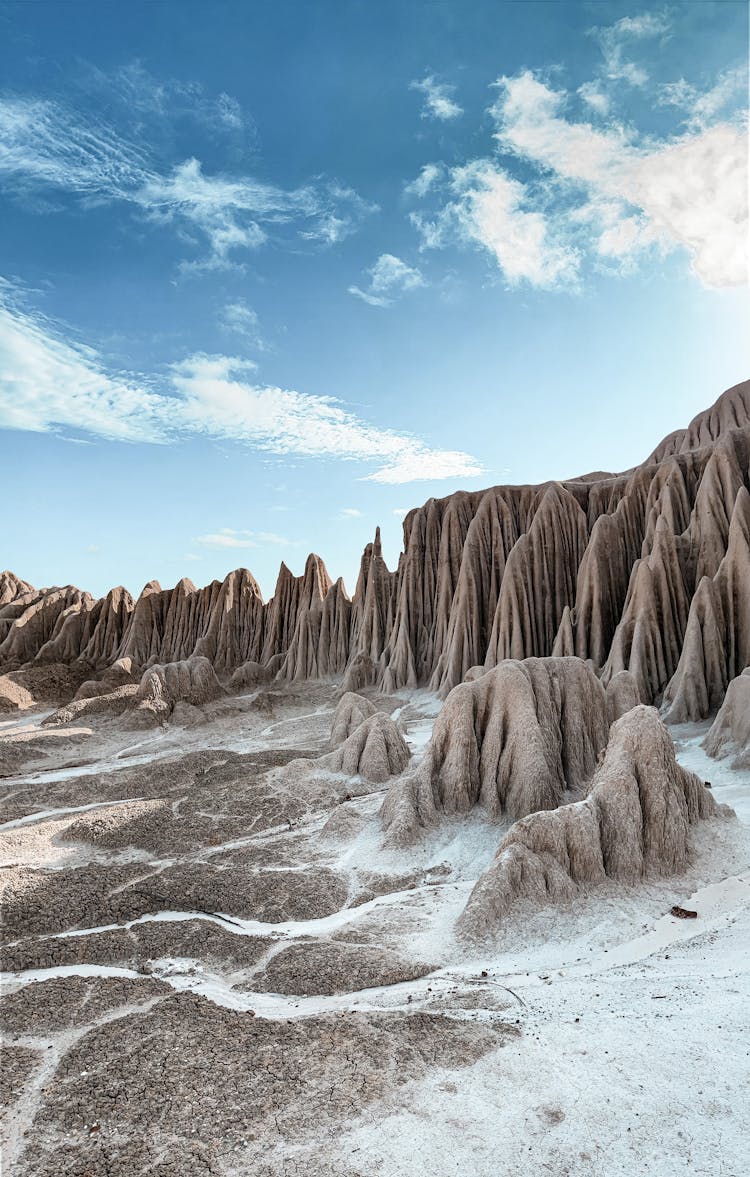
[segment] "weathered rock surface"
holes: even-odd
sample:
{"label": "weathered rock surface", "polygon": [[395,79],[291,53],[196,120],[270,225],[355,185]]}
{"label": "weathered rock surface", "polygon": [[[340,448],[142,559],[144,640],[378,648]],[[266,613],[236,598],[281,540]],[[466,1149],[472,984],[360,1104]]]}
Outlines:
{"label": "weathered rock surface", "polygon": [[703,576],[691,602],[682,651],[676,670],[665,691],[666,716],[673,722],[684,722],[702,719],[721,705],[728,683],[750,663],[750,494],[744,485],[737,494],[729,528],[726,552],[714,577]]}
{"label": "weathered rock surface", "polygon": [[376,709],[373,703],[363,696],[356,693],[346,692],[341,698],[335,710],[331,728],[330,745],[335,748],[346,740],[359,725],[372,716],[376,714]]}
{"label": "weathered rock surface", "polygon": [[409,749],[398,727],[389,716],[375,713],[364,719],[338,748],[320,759],[318,763],[332,771],[344,773],[351,776],[358,776],[375,783],[382,783],[404,771],[410,757]]}
{"label": "weathered rock surface", "polygon": [[750,767],[750,666],[729,683],[724,701],[704,741],[704,746],[709,755],[717,758],[733,754],[735,767]]}
{"label": "weathered rock surface", "polygon": [[599,755],[606,745],[609,728],[609,709],[604,687],[589,666],[578,658],[549,658],[543,659],[507,660],[475,680],[455,687],[443,705],[422,763],[412,777],[393,784],[383,806],[383,821],[390,843],[405,844],[415,839],[420,829],[434,824],[440,814],[465,812],[480,804],[492,818],[504,813],[517,818],[540,809],[555,809],[569,793],[577,791],[593,776]]}
{"label": "weathered rock surface", "polygon": [[501,843],[494,861],[475,886],[457,926],[463,935],[476,938],[494,930],[519,903],[537,906],[570,900],[584,887],[612,879],[631,884],[649,875],[673,875],[687,864],[690,847],[689,827],[699,820],[716,816],[720,809],[697,776],[677,765],[672,740],[654,709],[642,705],[626,713],[612,728],[605,756],[586,799],[548,812],[536,812],[514,824]]}
{"label": "weathered rock surface", "polygon": [[620,670],[611,678],[606,687],[606,695],[610,725],[641,702],[637,681],[628,670]]}
{"label": "weathered rock surface", "polygon": [[138,688],[138,698],[143,701],[152,698],[162,699],[172,706],[179,700],[198,706],[219,698],[223,692],[212,666],[207,657],[195,656],[182,661],[153,666],[144,673]]}

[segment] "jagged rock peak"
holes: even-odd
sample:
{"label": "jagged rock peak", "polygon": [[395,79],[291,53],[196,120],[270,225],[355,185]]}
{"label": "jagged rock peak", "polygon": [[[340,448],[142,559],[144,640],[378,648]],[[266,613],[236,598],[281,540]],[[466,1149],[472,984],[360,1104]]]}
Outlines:
{"label": "jagged rock peak", "polygon": [[223,681],[245,662],[257,663],[291,681],[343,675],[345,690],[378,687],[386,692],[427,685],[444,697],[478,664],[490,668],[506,658],[572,656],[591,661],[606,682],[625,669],[636,678],[641,701],[675,704],[674,716],[697,718],[719,707],[728,682],[742,670],[747,648],[743,579],[749,579],[740,526],[750,486],[750,384],[730,390],[685,430],[665,441],[649,462],[625,473],[527,486],[504,486],[430,499],[403,520],[404,549],[394,572],[384,562],[379,530],[364,552],[354,598],[350,602],[340,581],[334,587],[320,558],[312,555],[298,578],[282,563],[274,597],[264,605],[256,583],[245,569],[198,589],[187,579],[169,590],[151,581],[134,605],[129,597],[103,605],[77,590],[34,589],[6,573],[0,600],[0,669],[12,670],[36,659],[70,665],[79,659],[98,671],[125,656],[139,668],[205,655]]}
{"label": "jagged rock peak", "polygon": [[668,435],[652,453],[644,464],[649,464],[660,461],[671,454],[682,453],[707,445],[716,440],[726,432],[733,429],[744,429],[750,426],[750,381],[744,381],[732,387],[722,394],[710,408],[696,415],[686,429],[678,430]]}
{"label": "jagged rock peak", "polygon": [[730,524],[726,552],[714,577],[701,579],[691,602],[684,640],[677,668],[664,693],[665,715],[670,722],[688,722],[703,719],[721,706],[728,683],[750,663],[750,493],[743,485],[737,494]]}
{"label": "jagged rock peak", "polygon": [[5,570],[0,573],[0,606],[5,605],[25,594],[34,592],[33,586],[17,577],[14,573],[9,570]]}

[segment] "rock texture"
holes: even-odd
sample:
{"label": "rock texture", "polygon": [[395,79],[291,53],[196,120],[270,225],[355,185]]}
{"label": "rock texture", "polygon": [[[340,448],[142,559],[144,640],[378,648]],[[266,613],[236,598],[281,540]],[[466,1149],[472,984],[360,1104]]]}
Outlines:
{"label": "rock texture", "polygon": [[143,674],[138,690],[138,698],[142,700],[155,697],[163,699],[172,706],[179,700],[198,706],[219,698],[223,693],[211,663],[204,657],[192,657],[183,661],[154,666]]}
{"label": "rock texture", "polygon": [[413,841],[421,829],[433,825],[441,814],[462,813],[480,804],[491,818],[506,813],[515,819],[540,809],[553,809],[579,790],[593,776],[599,755],[606,745],[609,729],[609,709],[605,690],[594,672],[580,659],[570,657],[503,661],[493,670],[455,688],[448,697],[436,721],[424,759],[412,778],[393,784],[383,806],[383,821],[389,843],[403,845]]}
{"label": "rock texture", "polygon": [[495,860],[474,887],[457,927],[468,938],[480,937],[497,928],[518,904],[537,906],[573,899],[582,888],[612,879],[631,884],[649,875],[671,875],[686,865],[690,848],[690,826],[701,819],[717,815],[718,807],[700,780],[676,763],[673,742],[654,709],[642,705],[630,711],[613,725],[605,756],[586,799],[548,812],[537,812],[514,824],[500,845]]}
{"label": "rock texture", "polygon": [[376,712],[362,721],[336,750],[321,758],[318,763],[332,771],[341,772],[350,776],[358,776],[375,783],[382,783],[404,771],[410,757],[409,749],[399,729],[390,717]]}
{"label": "rock texture", "polygon": [[724,701],[704,741],[704,747],[710,756],[719,757],[731,754],[735,757],[734,767],[750,769],[750,666],[742,673],[730,682]]}
{"label": "rock texture", "polygon": [[346,692],[340,699],[333,717],[330,739],[331,746],[335,748],[346,740],[358,726],[376,713],[376,709],[371,701],[356,693]]}
{"label": "rock texture", "polygon": [[591,663],[605,685],[627,670],[643,703],[665,703],[673,719],[702,719],[720,706],[727,686],[750,659],[750,382],[731,388],[686,428],[665,439],[642,464],[622,474],[599,473],[538,486],[503,486],[431,500],[404,518],[404,550],[394,571],[385,566],[379,532],[365,551],[351,601],[341,581],[333,582],[320,558],[311,554],[300,577],[282,565],[273,598],[265,604],[252,574],[241,568],[201,589],[185,579],[169,590],[152,581],[135,601],[120,587],[98,601],[74,587],[35,589],[7,571],[0,576],[0,674],[29,665],[82,665],[81,681],[128,657],[138,675],[152,666],[206,657],[223,683],[247,663],[288,681],[343,675],[344,690],[430,686],[444,697],[477,665],[490,669],[505,660],[570,655]]}

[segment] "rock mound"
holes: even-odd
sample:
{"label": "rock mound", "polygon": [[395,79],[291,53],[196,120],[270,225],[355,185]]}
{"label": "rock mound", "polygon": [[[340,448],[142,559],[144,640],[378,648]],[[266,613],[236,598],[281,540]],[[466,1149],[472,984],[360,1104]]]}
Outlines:
{"label": "rock mound", "polygon": [[54,727],[75,722],[91,715],[101,715],[118,716],[137,705],[138,699],[138,684],[127,684],[104,693],[78,698],[60,708],[42,721],[43,726]]}
{"label": "rock mound", "polygon": [[376,713],[376,709],[372,702],[359,694],[351,692],[347,692],[341,697],[333,717],[330,738],[330,747],[336,747],[344,742],[357,727]]}
{"label": "rock mound", "polygon": [[613,724],[605,756],[586,799],[551,811],[534,813],[514,825],[501,843],[495,859],[474,888],[457,927],[466,937],[479,937],[497,928],[511,910],[522,903],[538,906],[572,899],[581,888],[611,879],[631,884],[649,875],[671,875],[681,870],[688,860],[690,825],[718,814],[720,809],[699,779],[676,763],[673,742],[655,710],[641,704]]}
{"label": "rock mound", "polygon": [[750,767],[750,666],[730,682],[724,701],[703,743],[705,749],[712,757],[734,756],[734,767]]}
{"label": "rock mound", "polygon": [[135,683],[131,658],[123,658],[116,661],[95,679],[89,679],[84,682],[76,693],[74,701],[91,698],[107,694],[124,686]]}
{"label": "rock mound", "polygon": [[476,805],[483,806],[491,818],[505,812],[517,818],[540,809],[555,809],[567,794],[580,789],[593,775],[599,754],[607,744],[609,713],[605,690],[589,666],[579,659],[569,657],[505,661],[475,680],[458,685],[450,693],[438,717],[422,765],[408,781],[395,783],[385,800],[382,817],[389,841],[398,845],[413,841],[421,828],[434,824],[439,814],[467,812]]}
{"label": "rock mound", "polygon": [[35,704],[34,695],[21,683],[16,681],[12,675],[1,675],[0,680],[0,713],[16,711],[30,707]]}
{"label": "rock mound", "polygon": [[267,668],[254,661],[246,661],[234,671],[227,684],[227,690],[231,693],[238,693],[252,689],[268,681],[270,676]]}
{"label": "rock mound", "polygon": [[195,706],[201,706],[222,696],[224,692],[217,678],[212,665],[207,658],[198,656],[181,661],[154,665],[145,672],[140,683],[137,696],[139,700],[161,699],[171,707],[180,700]]}
{"label": "rock mound", "polygon": [[410,752],[399,729],[390,717],[376,712],[361,722],[339,748],[320,759],[318,763],[333,771],[361,777],[374,783],[382,783],[404,771],[410,757]]}

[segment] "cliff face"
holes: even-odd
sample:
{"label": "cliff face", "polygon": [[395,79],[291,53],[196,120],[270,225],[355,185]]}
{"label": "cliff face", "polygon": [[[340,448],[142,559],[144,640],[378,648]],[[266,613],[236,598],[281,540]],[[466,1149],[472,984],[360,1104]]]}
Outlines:
{"label": "cliff face", "polygon": [[430,500],[404,520],[404,549],[395,572],[386,568],[378,536],[365,550],[354,597],[350,601],[341,581],[333,583],[319,557],[311,555],[300,578],[282,564],[274,597],[265,604],[250,572],[241,569],[199,590],[187,579],[167,591],[152,581],[135,602],[120,588],[99,601],[72,587],[36,590],[8,572],[0,576],[0,670],[13,670],[33,662],[79,662],[99,672],[119,658],[130,658],[137,669],[202,655],[224,679],[245,663],[259,663],[291,681],[344,673],[351,688],[377,684],[387,690],[426,684],[445,695],[475,666],[494,667],[503,660],[573,655],[588,661],[606,685],[624,670],[630,672],[643,703],[668,701],[673,718],[697,719],[719,706],[729,681],[742,672],[750,656],[750,381],[729,390],[686,428],[667,437],[643,464],[621,475],[598,474],[540,486],[508,486]]}

